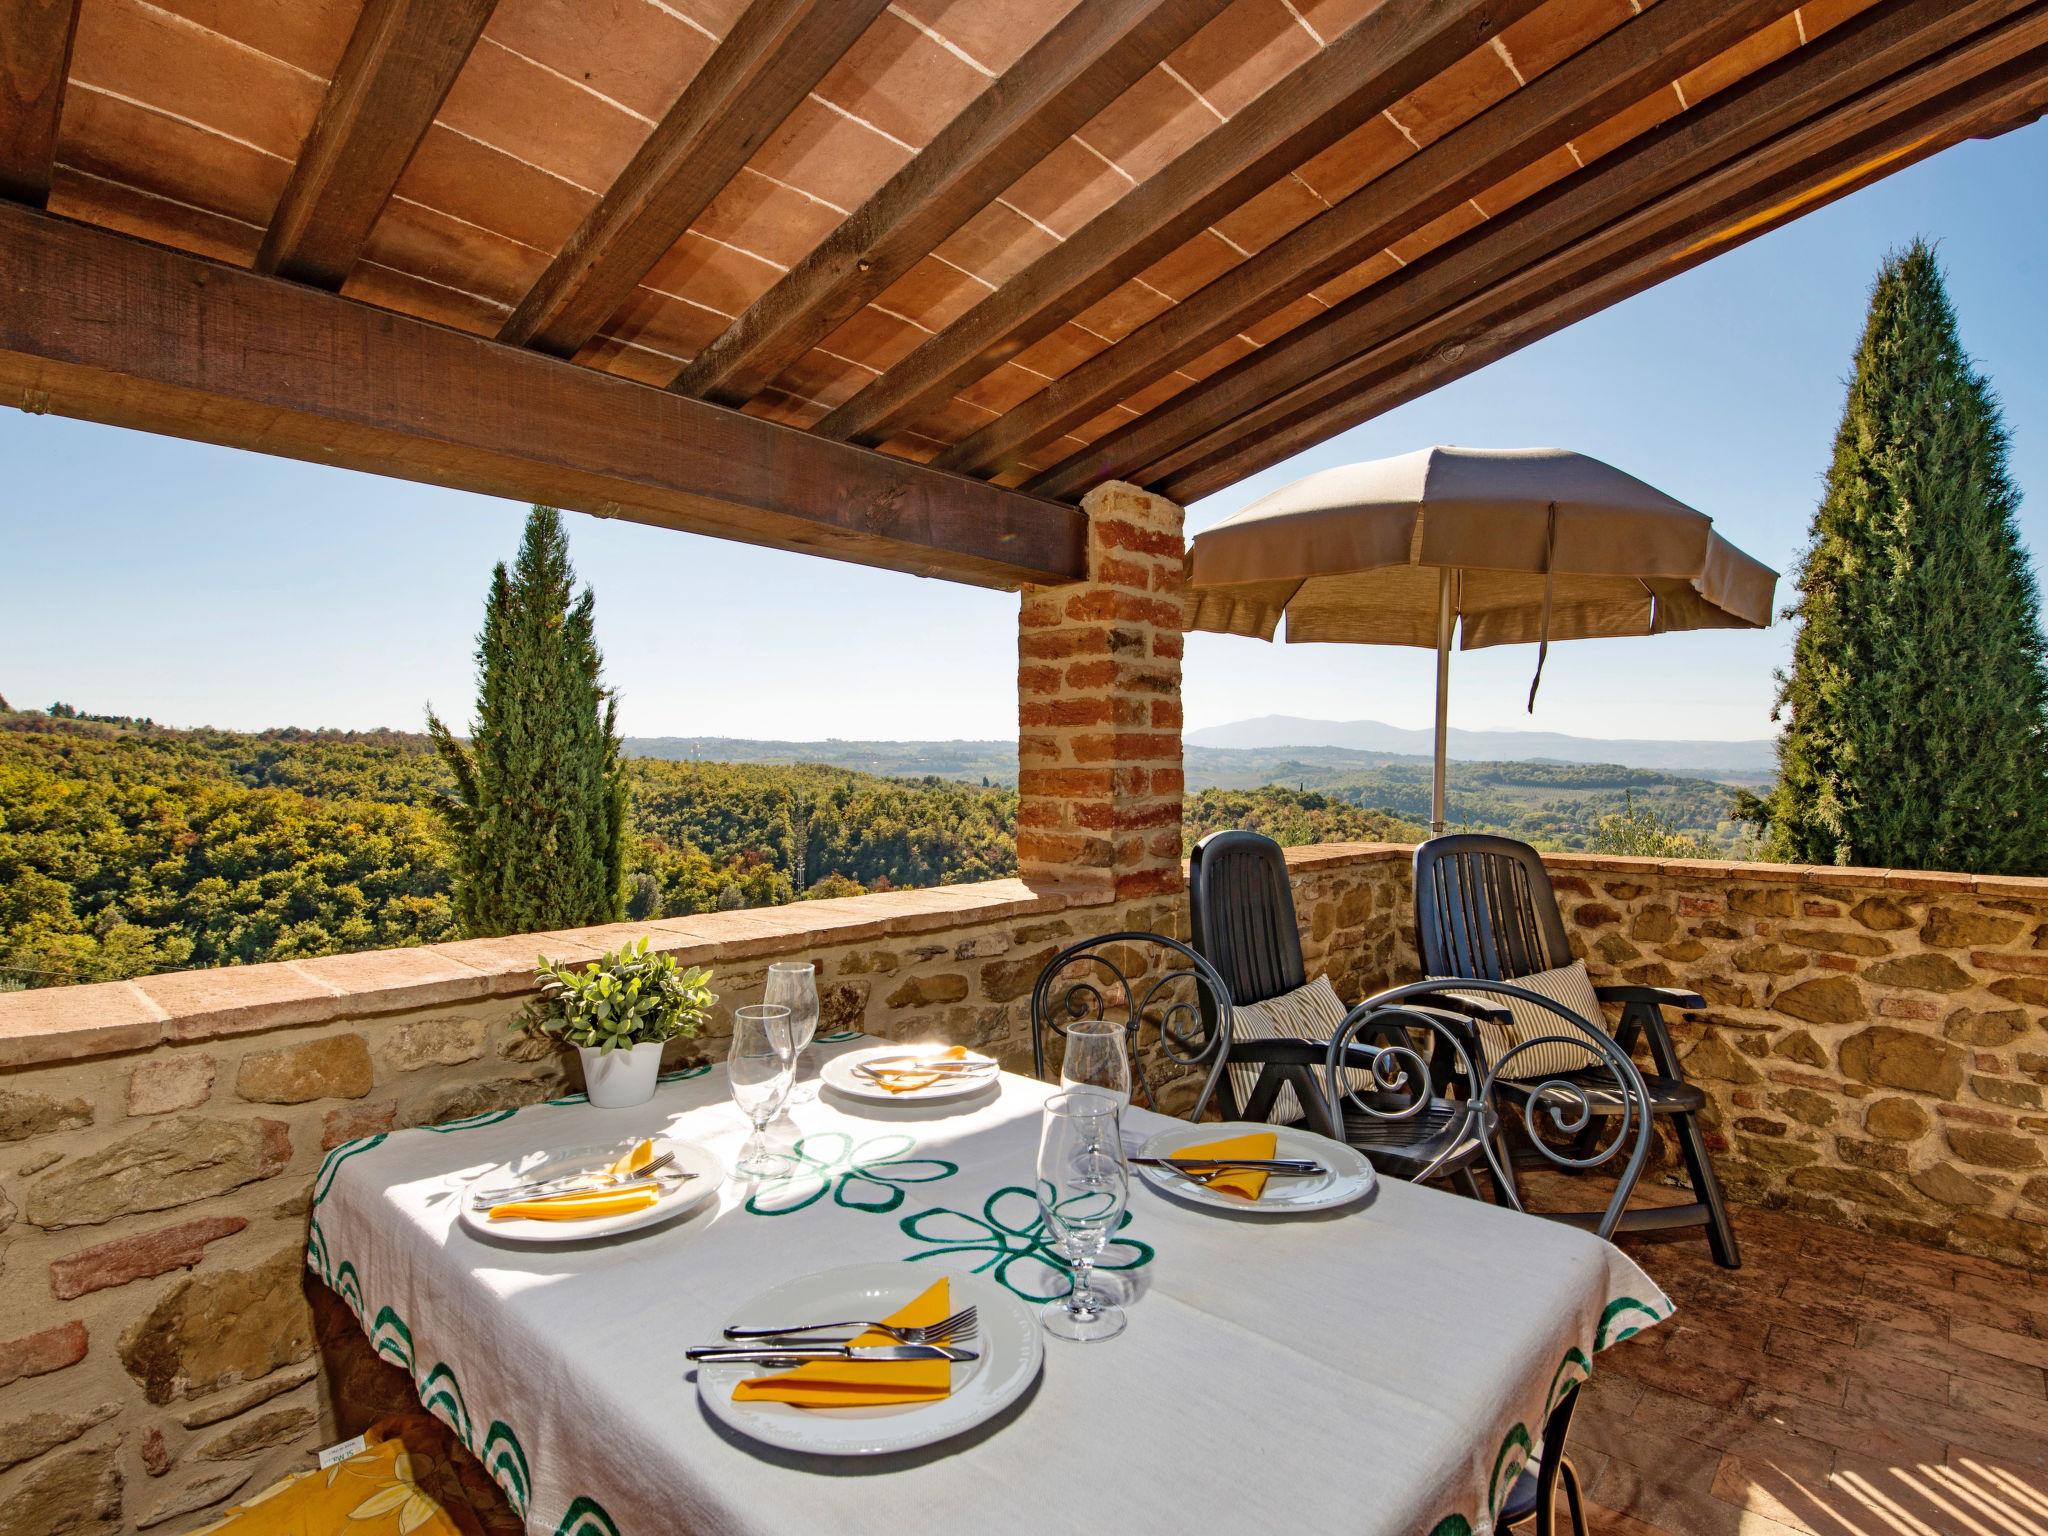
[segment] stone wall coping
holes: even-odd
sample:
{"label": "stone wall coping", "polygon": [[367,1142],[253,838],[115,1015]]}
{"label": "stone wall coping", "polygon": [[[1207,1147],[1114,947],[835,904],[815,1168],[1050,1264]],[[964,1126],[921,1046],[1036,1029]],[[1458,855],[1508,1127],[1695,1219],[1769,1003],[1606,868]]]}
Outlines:
{"label": "stone wall coping", "polygon": [[[146,1050],[156,1046],[522,994],[533,989],[538,956],[581,963],[645,935],[656,949],[691,964],[722,964],[874,939],[1059,912],[1070,904],[1070,894],[1009,879],[509,937],[463,940],[421,947],[160,974],[139,979],[0,994],[0,1071]],[[1922,871],[1619,857],[1559,852],[1544,857],[1553,870],[1707,883],[1790,883],[1813,887],[2048,901],[2048,879]],[[1306,873],[1413,858],[1413,844],[1333,843],[1287,848],[1289,869]]]}

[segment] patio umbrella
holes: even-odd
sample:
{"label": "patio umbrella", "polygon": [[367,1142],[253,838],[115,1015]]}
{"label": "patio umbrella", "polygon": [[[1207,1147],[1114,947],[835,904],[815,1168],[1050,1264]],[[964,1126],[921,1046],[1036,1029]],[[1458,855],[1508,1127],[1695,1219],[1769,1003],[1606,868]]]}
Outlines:
{"label": "patio umbrella", "polygon": [[1635,478],[1589,456],[1558,449],[1494,450],[1442,446],[1317,472],[1261,498],[1192,541],[1184,629],[1272,638],[1284,614],[1287,641],[1412,645],[1437,649],[1432,832],[1443,831],[1449,659],[1454,633],[1461,649],[1531,641],[1540,645],[1530,710],[1549,641],[1714,628],[1762,628],[1770,621],[1777,574],[1717,536],[1709,518]]}

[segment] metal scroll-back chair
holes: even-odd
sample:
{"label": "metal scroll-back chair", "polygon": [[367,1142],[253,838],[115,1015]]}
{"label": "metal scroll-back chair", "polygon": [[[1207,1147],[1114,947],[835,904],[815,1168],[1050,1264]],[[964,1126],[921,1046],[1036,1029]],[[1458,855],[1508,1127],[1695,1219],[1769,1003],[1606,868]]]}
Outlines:
{"label": "metal scroll-back chair", "polygon": [[[1355,1145],[1382,1175],[1401,1179],[1442,1178],[1473,1198],[1483,1198],[1473,1172],[1483,1155],[1465,1114],[1448,1096],[1457,1081],[1453,1058],[1439,1056],[1436,1082],[1447,1094],[1403,1118],[1333,1114],[1319,1083],[1327,1042],[1276,1036],[1251,1039],[1234,1027],[1228,1047],[1229,1065],[1258,1067],[1257,1077],[1242,1101],[1227,1072],[1219,1086],[1225,1119],[1272,1120],[1282,1088],[1293,1087],[1308,1128]],[[1258,833],[1230,830],[1204,836],[1191,854],[1189,886],[1194,945],[1211,962],[1237,1006],[1266,1002],[1305,986],[1306,976],[1295,909],[1283,851],[1275,841]],[[1398,1044],[1391,1023],[1384,1044]]]}
{"label": "metal scroll-back chair", "polygon": [[[1418,943],[1425,973],[1459,981],[1435,983],[1440,992],[1477,993],[1474,981],[1507,982],[1568,965],[1573,959],[1549,876],[1535,850],[1511,839],[1482,835],[1452,835],[1431,839],[1414,850],[1414,885]],[[1671,1121],[1695,1198],[1690,1204],[1629,1210],[1618,1223],[1621,1231],[1638,1231],[1704,1225],[1715,1261],[1728,1269],[1741,1265],[1738,1245],[1697,1119],[1705,1095],[1685,1078],[1661,1010],[1704,1008],[1704,999],[1683,989],[1628,985],[1595,987],[1600,1002],[1621,1004],[1623,1012],[1612,1039],[1626,1055],[1644,1041],[1656,1070],[1643,1074],[1651,1115]],[[1593,1116],[1612,1116],[1618,1109],[1589,1077],[1587,1107]],[[1558,1217],[1590,1226],[1593,1213],[1573,1211]],[[1507,1023],[1505,1009],[1481,1008],[1494,1022]]]}
{"label": "metal scroll-back chair", "polygon": [[[1471,1089],[1452,1103],[1467,1119],[1506,1204],[1522,1209],[1512,1167],[1501,1151],[1500,1125],[1511,1116],[1519,1117],[1540,1155],[1563,1169],[1615,1172],[1615,1189],[1590,1225],[1602,1239],[1620,1226],[1649,1151],[1652,1107],[1646,1081],[1627,1052],[1597,1024],[1530,990],[1499,981],[1459,982],[1460,991],[1522,1001],[1547,1016],[1535,1034],[1527,1030],[1493,1062],[1474,1052],[1470,1031],[1435,1007],[1442,983],[1426,980],[1386,991],[1354,1007],[1329,1042],[1323,1067],[1330,1114],[1340,1120],[1375,1119],[1398,1125],[1440,1102],[1432,1076],[1449,1062]],[[1535,1518],[1538,1536],[1554,1531],[1554,1494],[1562,1484],[1575,1536],[1586,1536],[1578,1474],[1563,1454],[1576,1388],[1555,1406],[1547,1422],[1535,1467],[1520,1476],[1495,1519],[1501,1529]],[[1582,1050],[1592,1063],[1565,1077],[1520,1078],[1508,1075],[1525,1055],[1533,1062],[1547,1049],[1562,1046]],[[1554,1145],[1544,1131],[1571,1138],[1567,1146]],[[1367,1087],[1359,1086],[1360,1071],[1370,1075]]]}
{"label": "metal scroll-back chair", "polygon": [[1161,1109],[1143,1051],[1143,1027],[1149,1019],[1155,1026],[1162,1059],[1169,1068],[1206,1069],[1202,1090],[1187,1118],[1199,1119],[1216,1092],[1229,1051],[1232,1012],[1230,992],[1213,967],[1201,955],[1175,939],[1155,933],[1131,931],[1099,936],[1067,946],[1048,962],[1035,982],[1031,1004],[1034,1075],[1047,1080],[1049,1037],[1064,1037],[1070,1025],[1085,1020],[1121,1018],[1132,1078],[1133,1101],[1155,1110]]}

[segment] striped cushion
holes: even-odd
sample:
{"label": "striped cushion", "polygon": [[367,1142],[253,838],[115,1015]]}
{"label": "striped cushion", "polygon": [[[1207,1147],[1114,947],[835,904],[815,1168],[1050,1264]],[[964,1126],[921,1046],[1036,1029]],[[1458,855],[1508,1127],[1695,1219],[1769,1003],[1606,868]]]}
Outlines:
{"label": "striped cushion", "polygon": [[[1480,1035],[1491,1062],[1498,1063],[1505,1052],[1519,1042],[1544,1037],[1578,1038],[1580,1031],[1568,1021],[1538,1005],[1517,998],[1487,993],[1474,993],[1475,997],[1495,1006],[1506,1004],[1513,1022],[1506,1026],[1483,1022],[1479,1024]],[[1605,1017],[1583,961],[1574,961],[1565,967],[1508,979],[1513,984],[1563,1005],[1595,1028],[1605,1029]],[[1601,1060],[1591,1049],[1563,1043],[1538,1045],[1516,1057],[1501,1075],[1506,1080],[1538,1079],[1598,1066]]]}
{"label": "striped cushion", "polygon": [[[1232,1005],[1233,1039],[1239,1041],[1281,1037],[1327,1043],[1348,1013],[1326,976],[1319,976],[1307,985],[1263,1002]],[[1276,1123],[1293,1123],[1308,1118],[1292,1084],[1282,1086],[1270,1117]],[[1263,1067],[1256,1063],[1231,1065],[1228,1070],[1236,1098],[1242,1107],[1249,1099]],[[1322,1071],[1315,1069],[1319,1084]],[[1356,1072],[1353,1077],[1370,1077]]]}

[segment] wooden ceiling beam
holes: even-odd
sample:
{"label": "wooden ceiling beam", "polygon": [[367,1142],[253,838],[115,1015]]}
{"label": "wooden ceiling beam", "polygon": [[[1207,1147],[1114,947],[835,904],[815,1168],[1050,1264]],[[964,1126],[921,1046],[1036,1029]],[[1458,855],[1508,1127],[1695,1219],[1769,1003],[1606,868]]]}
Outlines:
{"label": "wooden ceiling beam", "polygon": [[391,194],[489,20],[496,0],[367,0],[259,247],[254,268],[332,291],[342,287]]}
{"label": "wooden ceiling beam", "polygon": [[2048,102],[2048,44],[2043,44],[1909,112],[1811,156],[1798,166],[1769,175],[1761,161],[1745,162],[1714,182],[1746,184],[1703,209],[1682,194],[1667,201],[1662,216],[1629,221],[1640,238],[1624,251],[1589,264],[1568,253],[1494,292],[1482,294],[1346,368],[1343,383],[1318,403],[1305,403],[1267,438],[1240,439],[1164,478],[1164,494],[1187,500],[1214,493],[1325,439],[1432,390],[1968,138],[2001,133],[2038,117]]}
{"label": "wooden ceiling beam", "polygon": [[1871,10],[1462,236],[1083,448],[1029,483],[1043,495],[1056,486],[1070,493],[1107,478],[1168,475],[1240,434],[1258,434],[1287,413],[1296,397],[1320,391],[1324,377],[1453,303],[1458,303],[1734,157],[1747,153],[1931,55],[1959,33],[2007,19],[2036,0],[1882,0]]}
{"label": "wooden ceiling beam", "polygon": [[1665,0],[1631,19],[1240,263],[934,458],[933,463],[970,474],[1011,469],[1014,457],[1096,418],[1112,407],[1553,152],[1795,9],[1799,0]]}
{"label": "wooden ceiling beam", "polygon": [[1005,284],[816,423],[813,432],[842,439],[878,441],[1065,323],[1282,177],[1536,8],[1540,0],[1386,0],[1291,73]]}
{"label": "wooden ceiling beam", "polygon": [[0,197],[39,208],[45,206],[50,192],[56,139],[78,16],[79,0],[6,0],[0,32]]}
{"label": "wooden ceiling beam", "polygon": [[1072,11],[947,124],[933,140],[682,369],[670,386],[679,392],[732,405],[743,404],[861,309],[1225,8],[1232,0],[1091,0]]}
{"label": "wooden ceiling beam", "polygon": [[565,357],[573,356],[620,310],[636,287],[877,16],[887,0],[753,0],[616,179],[499,329],[499,340]]}
{"label": "wooden ceiling beam", "polygon": [[0,399],[57,414],[986,586],[1071,582],[1085,573],[1085,516],[1078,509],[938,471],[468,333],[3,202],[0,209]]}

